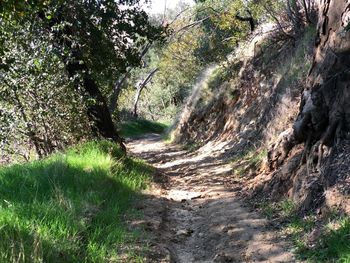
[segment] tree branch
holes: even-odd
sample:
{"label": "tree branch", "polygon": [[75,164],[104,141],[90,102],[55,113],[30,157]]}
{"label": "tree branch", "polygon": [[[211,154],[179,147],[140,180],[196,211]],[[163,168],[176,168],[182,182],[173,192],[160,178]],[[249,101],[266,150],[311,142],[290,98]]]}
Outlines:
{"label": "tree branch", "polygon": [[133,116],[136,117],[138,116],[137,111],[137,107],[140,97],[142,91],[145,86],[150,82],[154,75],[159,69],[158,67],[154,69],[147,75],[147,76],[140,84],[137,89],[137,91],[135,97],[133,111]]}
{"label": "tree branch", "polygon": [[249,22],[251,31],[252,32],[254,31],[256,27],[255,22],[250,11],[251,10],[247,10],[247,13],[250,15],[247,17],[243,17],[238,14],[236,14],[235,18],[240,21],[247,22]]}

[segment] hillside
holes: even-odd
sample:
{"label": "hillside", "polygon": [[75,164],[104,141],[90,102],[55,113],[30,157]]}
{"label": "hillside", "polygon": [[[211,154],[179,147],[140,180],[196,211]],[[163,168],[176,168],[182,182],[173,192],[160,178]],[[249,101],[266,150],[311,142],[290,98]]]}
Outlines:
{"label": "hillside", "polygon": [[[209,147],[222,152],[223,158],[230,158],[236,162],[244,161],[239,166],[245,165],[246,172],[250,170],[247,190],[253,195],[261,193],[273,198],[288,197],[297,203],[303,211],[331,205],[330,209],[337,207],[345,212],[349,212],[349,200],[340,188],[345,187],[347,172],[348,144],[346,139],[338,138],[338,126],[333,126],[328,129],[313,127],[312,132],[317,134],[315,138],[309,138],[305,135],[306,144],[291,138],[293,131],[300,126],[300,118],[304,117],[308,101],[309,83],[314,78],[321,78],[312,75],[318,62],[314,56],[320,49],[318,42],[315,49],[316,28],[309,26],[295,43],[286,42],[278,43],[278,35],[262,31],[251,36],[247,43],[242,45],[232,60],[225,65],[220,66],[201,83],[200,91],[195,90],[178,122],[174,134],[177,142],[194,143],[201,150]],[[321,107],[325,102],[329,108],[334,102],[327,102],[326,94],[332,89],[327,86],[327,90],[317,97],[319,101],[311,107],[324,111]],[[331,77],[325,77],[327,85],[336,80],[343,71],[330,72]],[[345,114],[346,105],[341,104],[342,110],[336,109],[334,114]],[[315,115],[315,121],[320,121],[321,116],[331,118],[330,112],[323,115]],[[333,120],[325,120],[328,125],[332,125]],[[260,158],[257,165],[249,164]],[[329,65],[329,58],[322,63]],[[326,123],[320,124],[313,124],[328,127]],[[326,133],[326,139],[319,135]],[[331,134],[337,130],[337,135]],[[322,52],[328,52],[326,48]]]}

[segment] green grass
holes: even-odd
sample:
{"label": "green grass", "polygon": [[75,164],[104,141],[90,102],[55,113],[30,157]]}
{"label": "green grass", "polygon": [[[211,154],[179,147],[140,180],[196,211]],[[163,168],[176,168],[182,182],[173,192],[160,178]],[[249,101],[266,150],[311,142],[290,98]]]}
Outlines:
{"label": "green grass", "polygon": [[[329,262],[350,263],[350,218],[343,218],[335,221],[331,224],[327,225],[323,231],[323,233],[315,246],[311,248],[307,246],[300,237],[295,241],[297,249],[296,251],[300,258],[309,262]],[[299,226],[303,231],[306,224],[305,224]]]}
{"label": "green grass", "polygon": [[219,89],[222,84],[226,81],[229,81],[237,77],[240,70],[242,66],[241,62],[228,62],[226,61],[217,67],[209,77],[207,83],[208,88],[210,91],[214,91]]}
{"label": "green grass", "polygon": [[200,148],[200,144],[195,142],[191,142],[189,143],[188,143],[181,145],[183,150],[190,152],[193,152]]}
{"label": "green grass", "polygon": [[[297,206],[291,199],[286,199],[275,203],[264,201],[259,203],[259,207],[264,215],[269,219],[276,218],[276,217],[282,219],[281,224],[282,233],[281,234],[289,236],[292,241],[295,248],[295,253],[298,259],[302,260],[304,262],[329,262],[350,263],[350,218],[332,214],[328,219],[323,218],[322,221],[318,220],[316,215],[311,214],[301,218],[297,213]],[[315,228],[320,234],[313,243],[309,243],[308,239]],[[324,222],[329,222],[328,224]]]}
{"label": "green grass", "polygon": [[[149,182],[152,169],[140,161],[122,156],[121,152],[113,143],[103,142],[91,142],[68,150],[64,153],[58,153],[46,159],[23,164],[18,164],[0,168],[0,262],[93,262],[118,262],[120,248],[135,241],[138,233],[128,231],[123,221],[126,215],[132,215],[132,203]],[[136,252],[130,251],[130,255]]]}
{"label": "green grass", "polygon": [[261,201],[258,205],[258,206],[261,210],[261,211],[266,217],[270,219],[276,216],[276,217],[294,220],[294,215],[297,210],[297,205],[290,199],[284,199],[278,202]]}
{"label": "green grass", "polygon": [[234,174],[240,177],[242,177],[249,173],[250,170],[258,170],[263,160],[267,155],[267,151],[264,149],[250,149],[243,152],[239,153],[232,157],[229,161],[233,166]]}
{"label": "green grass", "polygon": [[129,138],[141,136],[141,135],[149,133],[156,133],[160,134],[163,133],[168,126],[165,124],[151,121],[143,119],[137,119],[129,121],[128,121],[121,124],[120,130],[120,134],[124,137],[129,137]]}

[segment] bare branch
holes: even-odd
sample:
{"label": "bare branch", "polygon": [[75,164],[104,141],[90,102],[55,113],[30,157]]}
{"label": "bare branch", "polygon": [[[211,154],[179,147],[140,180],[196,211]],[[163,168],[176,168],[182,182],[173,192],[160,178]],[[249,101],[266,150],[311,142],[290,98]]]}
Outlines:
{"label": "bare branch", "polygon": [[141,93],[143,89],[151,80],[156,72],[159,70],[158,66],[157,68],[153,69],[147,76],[140,84],[137,89],[137,91],[135,97],[133,111],[133,116],[136,117],[138,116],[137,112],[137,108]]}

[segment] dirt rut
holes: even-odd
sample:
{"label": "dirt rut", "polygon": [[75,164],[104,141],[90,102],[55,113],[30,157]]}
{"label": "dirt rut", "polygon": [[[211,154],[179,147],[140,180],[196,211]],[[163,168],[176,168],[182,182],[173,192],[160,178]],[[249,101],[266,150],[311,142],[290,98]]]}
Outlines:
{"label": "dirt rut", "polygon": [[152,197],[144,204],[143,209],[150,227],[150,234],[154,237],[151,245],[156,252],[148,261],[153,262],[173,262],[186,263],[199,262],[203,263],[216,262],[296,262],[290,250],[289,244],[270,227],[266,219],[251,210],[237,194],[240,189],[233,176],[230,165],[219,159],[215,152],[203,152],[189,153],[176,146],[165,145],[159,135],[151,134],[139,139],[128,142],[128,149],[135,155],[144,159],[155,167],[162,174],[165,181],[165,189],[151,192]]}

